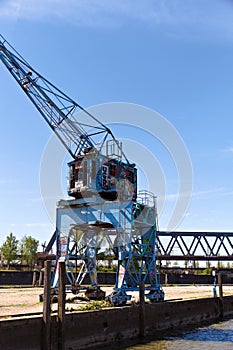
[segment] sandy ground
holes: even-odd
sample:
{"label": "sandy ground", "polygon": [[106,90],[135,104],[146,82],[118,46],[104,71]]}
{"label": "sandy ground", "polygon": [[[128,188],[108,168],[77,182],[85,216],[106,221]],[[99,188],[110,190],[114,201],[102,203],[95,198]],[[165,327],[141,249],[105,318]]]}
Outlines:
{"label": "sandy ground", "polygon": [[[4,318],[19,315],[23,315],[33,313],[37,313],[42,312],[43,308],[43,303],[39,301],[39,295],[43,293],[43,288],[0,288],[0,318]],[[192,285],[190,286],[172,286],[164,287],[165,296],[165,300],[181,300],[197,298],[204,298],[213,297],[213,285],[206,286]],[[79,301],[75,300],[74,302],[66,302],[66,309],[77,309],[80,305],[84,305],[87,303],[84,301]],[[233,286],[223,286],[223,292],[225,296],[229,295],[233,295]],[[112,289],[111,287],[103,287],[107,295],[111,293]],[[69,292],[67,295],[67,299],[73,299],[75,296]],[[133,293],[133,297],[132,300],[137,301],[138,297],[138,293]],[[57,303],[52,305],[52,310],[55,311],[57,307]]]}

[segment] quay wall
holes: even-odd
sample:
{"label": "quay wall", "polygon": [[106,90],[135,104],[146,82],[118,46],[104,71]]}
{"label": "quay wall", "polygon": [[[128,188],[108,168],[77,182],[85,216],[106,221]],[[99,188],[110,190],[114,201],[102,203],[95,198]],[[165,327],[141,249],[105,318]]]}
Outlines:
{"label": "quay wall", "polygon": [[[188,326],[192,327],[207,323],[215,322],[219,320],[224,316],[233,317],[233,296],[229,296],[222,299],[216,298],[199,299],[151,304],[145,304],[143,309],[138,305],[128,306],[116,308],[112,308],[95,311],[88,311],[68,313],[65,316],[64,330],[65,338],[65,350],[79,350],[97,347],[102,347],[113,343],[119,344],[130,339],[138,339],[142,333],[146,336],[152,335],[159,336],[164,332],[168,333],[173,330],[182,330]],[[43,320],[41,316],[2,320],[0,322],[0,349],[9,350],[41,350],[41,344],[44,337],[43,330]],[[60,325],[56,316],[52,316],[51,325],[51,350],[58,350],[58,342],[60,329]]]}

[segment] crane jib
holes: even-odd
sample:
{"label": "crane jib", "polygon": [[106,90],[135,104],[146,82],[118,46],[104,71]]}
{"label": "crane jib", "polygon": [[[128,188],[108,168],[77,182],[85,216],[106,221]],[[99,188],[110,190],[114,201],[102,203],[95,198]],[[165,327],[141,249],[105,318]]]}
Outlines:
{"label": "crane jib", "polygon": [[[55,128],[60,139],[70,153],[75,157],[84,153],[84,149],[82,147],[86,148],[87,145],[93,149],[97,148],[98,141],[96,136],[93,139],[92,132],[93,128],[97,129],[101,132],[99,133],[112,135],[111,131],[102,123],[99,120],[51,83],[34,69],[1,35],[0,38],[0,59],[27,95],[49,125],[54,130]],[[81,112],[85,114],[89,122],[76,120],[74,114],[76,112]],[[101,148],[97,150],[101,152]],[[82,141],[85,137],[85,142]]]}

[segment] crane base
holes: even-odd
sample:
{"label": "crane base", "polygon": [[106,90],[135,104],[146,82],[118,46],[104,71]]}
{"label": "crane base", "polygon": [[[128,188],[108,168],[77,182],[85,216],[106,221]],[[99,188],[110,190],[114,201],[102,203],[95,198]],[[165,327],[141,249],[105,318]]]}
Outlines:
{"label": "crane base", "polygon": [[131,295],[127,295],[125,292],[119,291],[114,291],[107,297],[108,301],[114,306],[122,306],[126,305],[127,301],[130,301],[131,299]]}
{"label": "crane base", "polygon": [[85,291],[85,296],[90,300],[104,300],[106,295],[105,291],[101,290],[100,288],[96,289],[91,288],[87,288],[86,293]]}
{"label": "crane base", "polygon": [[145,297],[150,300],[150,301],[154,303],[157,302],[163,302],[164,300],[164,293],[162,289],[158,288],[153,290],[152,290],[147,294],[145,294]]}

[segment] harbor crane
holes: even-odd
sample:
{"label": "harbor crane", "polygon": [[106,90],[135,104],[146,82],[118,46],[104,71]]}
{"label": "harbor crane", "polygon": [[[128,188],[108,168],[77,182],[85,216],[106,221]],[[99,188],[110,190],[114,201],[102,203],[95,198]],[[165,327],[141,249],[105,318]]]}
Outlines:
{"label": "harbor crane", "polygon": [[[156,199],[154,195],[147,191],[137,191],[137,170],[136,165],[128,160],[122,148],[122,143],[116,139],[112,131],[87,110],[68,96],[34,69],[10,44],[4,37],[0,34],[0,59],[10,73],[70,154],[71,160],[68,164],[69,169],[68,182],[68,199],[62,199],[58,202],[56,210],[56,228],[54,237],[56,242],[56,265],[53,277],[53,286],[56,287],[58,282],[58,264],[61,260],[66,262],[67,278],[74,293],[78,293],[84,289],[89,299],[103,299],[106,295],[99,287],[97,276],[96,259],[97,251],[107,245],[112,249],[118,262],[115,285],[112,293],[108,297],[112,305],[124,305],[131,298],[130,291],[139,291],[139,284],[143,279],[146,284],[147,298],[153,302],[164,301],[164,293],[160,284],[156,265],[157,259],[156,237],[157,231],[157,218]],[[87,273],[92,287],[83,287],[83,281]],[[74,261],[81,261],[80,271],[74,271]]]}

